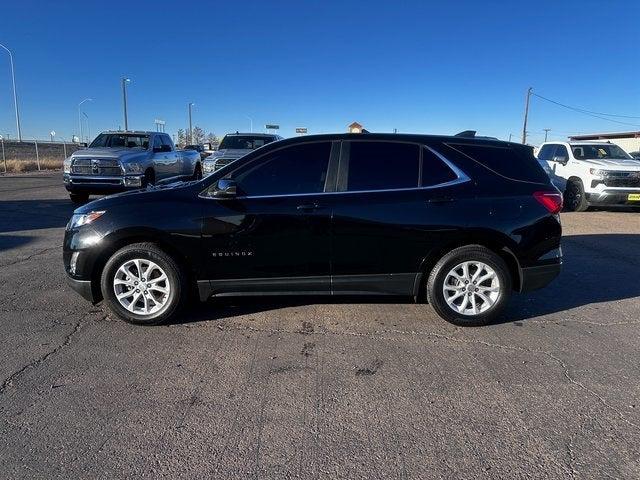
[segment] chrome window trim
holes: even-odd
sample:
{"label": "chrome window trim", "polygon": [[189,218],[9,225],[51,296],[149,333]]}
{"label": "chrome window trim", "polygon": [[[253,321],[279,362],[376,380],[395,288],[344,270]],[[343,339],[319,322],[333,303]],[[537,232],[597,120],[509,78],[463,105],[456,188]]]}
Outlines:
{"label": "chrome window trim", "polygon": [[[426,190],[447,187],[472,181],[464,172],[449,160],[437,151],[427,145],[416,143],[434,154],[450,168],[455,173],[458,178],[450,181],[428,186],[382,189],[326,192],[287,194],[266,195],[256,196],[238,196],[230,198],[217,198],[213,196],[205,196],[202,191],[198,196],[204,199],[223,200],[223,201],[247,199],[281,198],[294,197],[303,197],[314,196],[343,194],[341,195],[368,193],[375,193]],[[398,143],[415,143],[413,142],[404,142],[398,141]]]}

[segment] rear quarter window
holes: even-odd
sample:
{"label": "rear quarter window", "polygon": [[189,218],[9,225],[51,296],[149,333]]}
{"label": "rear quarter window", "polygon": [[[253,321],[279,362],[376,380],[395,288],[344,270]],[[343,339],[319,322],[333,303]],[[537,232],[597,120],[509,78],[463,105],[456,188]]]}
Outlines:
{"label": "rear quarter window", "polygon": [[534,156],[532,148],[526,147],[517,147],[506,145],[458,144],[448,143],[447,146],[465,155],[471,159],[501,176],[514,180],[538,183],[548,183],[548,177]]}

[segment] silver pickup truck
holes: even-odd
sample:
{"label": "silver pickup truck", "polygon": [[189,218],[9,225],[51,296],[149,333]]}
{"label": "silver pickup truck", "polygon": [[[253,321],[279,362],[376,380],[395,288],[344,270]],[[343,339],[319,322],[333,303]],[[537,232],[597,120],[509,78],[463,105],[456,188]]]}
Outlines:
{"label": "silver pickup truck", "polygon": [[275,141],[282,140],[283,137],[275,134],[251,133],[241,133],[238,132],[225,135],[218,148],[212,155],[203,160],[203,165],[205,174],[209,174],[223,167],[262,146]]}
{"label": "silver pickup truck", "polygon": [[176,150],[172,140],[168,134],[160,132],[122,131],[110,131],[99,134],[87,148],[75,152],[64,161],[63,176],[65,186],[73,202],[79,203],[87,201],[90,194],[107,194],[132,189],[139,189],[171,177],[190,177],[197,179],[202,178],[202,169],[200,155],[197,151],[185,150]]}

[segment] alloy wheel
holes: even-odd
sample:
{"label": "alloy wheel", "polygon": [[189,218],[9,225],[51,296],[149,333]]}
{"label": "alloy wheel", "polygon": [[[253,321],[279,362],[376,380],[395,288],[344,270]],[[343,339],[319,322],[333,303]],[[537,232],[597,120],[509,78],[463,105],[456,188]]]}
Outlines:
{"label": "alloy wheel", "polygon": [[457,313],[472,316],[484,313],[493,307],[500,295],[501,286],[497,273],[487,264],[477,261],[466,261],[457,265],[448,272],[445,278],[443,286],[443,295],[448,306]]}
{"label": "alloy wheel", "polygon": [[113,280],[113,288],[117,301],[127,310],[137,315],[145,316],[155,314],[166,308],[168,304],[171,287],[168,277],[162,268],[154,262],[147,259],[133,259],[125,262],[117,270]]}

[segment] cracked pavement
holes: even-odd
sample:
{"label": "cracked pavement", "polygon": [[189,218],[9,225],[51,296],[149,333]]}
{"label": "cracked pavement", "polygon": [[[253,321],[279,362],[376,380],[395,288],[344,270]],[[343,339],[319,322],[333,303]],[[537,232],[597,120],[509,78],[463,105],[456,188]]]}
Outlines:
{"label": "cracked pavement", "polygon": [[3,332],[0,353],[0,477],[5,478],[381,478],[640,478],[640,283],[638,279],[640,212],[620,211],[563,214],[565,267],[560,277],[545,290],[513,298],[501,323],[481,328],[457,328],[438,319],[426,305],[411,304],[407,299],[246,298],[211,302],[189,309],[176,324],[150,328],[134,327],[112,318],[102,306],[91,306],[65,286],[60,249],[64,226],[72,210],[57,173],[0,177],[0,320]]}

